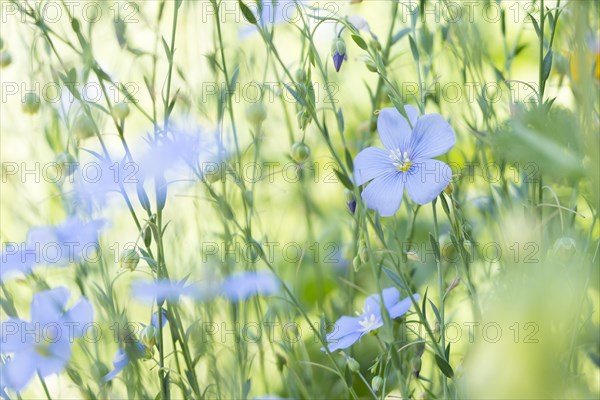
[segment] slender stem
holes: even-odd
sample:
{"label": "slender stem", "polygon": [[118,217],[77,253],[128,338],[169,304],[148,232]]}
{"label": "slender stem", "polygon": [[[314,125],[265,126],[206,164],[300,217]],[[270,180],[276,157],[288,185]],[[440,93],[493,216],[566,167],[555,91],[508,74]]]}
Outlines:
{"label": "slender stem", "polygon": [[40,380],[45,394],[47,399],[50,400],[52,400],[47,386],[44,379],[38,371],[38,376]]}
{"label": "slender stem", "polygon": [[[438,276],[438,285],[440,301],[439,308],[440,320],[440,335],[441,347],[444,351],[445,355],[445,333],[444,298],[445,289],[444,288],[443,274],[441,262],[437,253],[436,255],[436,261]],[[434,227],[434,237],[439,250],[439,236],[436,205],[437,199],[432,202],[432,206]],[[444,398],[448,398],[448,391],[447,376],[442,375],[443,388],[444,392]]]}

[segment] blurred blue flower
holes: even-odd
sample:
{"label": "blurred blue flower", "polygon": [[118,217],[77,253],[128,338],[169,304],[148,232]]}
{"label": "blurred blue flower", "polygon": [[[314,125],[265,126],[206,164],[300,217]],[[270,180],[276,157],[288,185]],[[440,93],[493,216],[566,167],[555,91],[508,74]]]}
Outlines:
{"label": "blurred blue flower", "polygon": [[260,7],[262,7],[260,14],[257,18],[259,25],[275,24],[283,22],[291,22],[295,19],[299,19],[297,15],[299,7],[303,6],[306,0],[260,0]]}
{"label": "blurred blue flower", "polygon": [[99,231],[105,226],[105,220],[93,220],[89,222],[84,222],[77,217],[71,216],[60,224],[52,226],[34,227],[28,231],[26,242],[20,244],[12,243],[6,244],[0,257],[0,283],[17,273],[28,275],[34,266],[41,264],[57,266],[63,266],[73,262],[78,262],[91,255],[93,251],[97,248]]}
{"label": "blurred blue flower", "polygon": [[134,360],[142,358],[145,356],[146,348],[143,344],[138,341],[136,341],[126,350],[120,347],[117,351],[114,357],[112,362],[113,366],[113,370],[103,377],[104,381],[107,382],[113,379],[129,364],[131,360]]}
{"label": "blurred blue flower", "polygon": [[3,282],[9,278],[19,273],[28,275],[36,262],[37,256],[35,249],[27,249],[25,242],[18,245],[14,243],[7,243],[4,248],[2,253],[0,255],[0,282]]}
{"label": "blurred blue flower", "polygon": [[394,108],[386,108],[380,111],[377,123],[379,135],[385,149],[370,147],[363,150],[356,156],[354,163],[354,176],[356,186],[373,180],[362,192],[362,198],[370,209],[377,210],[381,216],[391,216],[399,209],[405,188],[412,201],[421,205],[433,201],[450,182],[452,175],[450,167],[441,161],[432,158],[448,152],[455,144],[455,135],[450,125],[438,114],[430,114],[418,117],[417,109],[406,105],[405,110],[410,119],[411,127],[406,119]]}
{"label": "blurred blue flower", "polygon": [[[298,15],[298,7],[304,6],[307,0],[258,0],[256,7],[251,9],[257,21],[257,25],[264,28],[285,22],[293,22],[300,19]],[[240,36],[243,40],[257,31],[256,26],[244,27],[240,32]]]}
{"label": "blurred blue flower", "polygon": [[103,220],[93,220],[86,222],[72,215],[59,225],[40,227],[35,227],[29,230],[26,241],[26,247],[29,249],[35,249],[38,255],[36,261],[38,263],[43,263],[55,265],[65,265],[69,263],[81,261],[86,257],[90,255],[92,250],[97,249],[99,232],[107,223]]}
{"label": "blurred blue flower", "polygon": [[[342,349],[346,349],[359,340],[362,336],[383,326],[383,318],[380,304],[381,296],[391,319],[397,318],[403,315],[408,311],[412,304],[410,297],[400,300],[400,292],[394,287],[382,290],[382,296],[376,294],[370,295],[366,300],[362,314],[356,317],[347,316],[343,316],[335,322],[335,330],[326,336],[329,351],[333,352]],[[415,301],[419,300],[419,294],[412,294]],[[326,349],[321,348],[322,352]]]}
{"label": "blurred blue flower", "polygon": [[[151,325],[158,329],[159,325],[158,312],[154,312],[151,318]],[[163,328],[168,323],[167,314],[166,310],[162,308],[161,309],[163,324]]]}
{"label": "blurred blue flower", "polygon": [[169,301],[174,302],[178,301],[181,296],[189,297],[195,300],[205,300],[211,297],[213,291],[209,288],[194,284],[186,285],[185,280],[181,281],[177,281],[166,279],[161,279],[152,282],[146,281],[137,281],[133,283],[131,288],[134,297],[142,301],[161,303],[165,301]]}
{"label": "blurred blue flower", "polygon": [[16,318],[10,318],[1,322],[0,327],[2,344],[1,353],[14,353],[11,361],[4,366],[3,371],[4,384],[9,388],[19,392],[24,388],[36,372],[42,377],[61,372],[66,366],[71,356],[71,345],[74,339],[82,336],[87,326],[93,322],[93,309],[91,303],[85,298],[81,298],[70,310],[65,309],[70,296],[69,290],[63,287],[59,287],[54,289],[37,293],[33,297],[31,308],[31,321],[26,321]]}
{"label": "blurred blue flower", "polygon": [[247,299],[255,295],[270,295],[278,292],[280,288],[280,284],[277,278],[269,271],[253,272],[249,271],[231,275],[224,280],[221,285],[221,292],[224,297],[235,302]]}
{"label": "blurred blue flower", "polygon": [[[136,360],[142,358],[148,358],[148,355],[151,354],[151,349],[149,349],[142,343],[138,339],[133,343],[124,347],[119,347],[113,359],[113,370],[103,377],[104,381],[107,382],[113,379],[129,364],[131,360]],[[158,316],[158,311],[152,314],[151,325],[158,329],[159,329]],[[163,328],[168,322],[166,312],[167,311],[161,308],[161,310],[163,317]]]}
{"label": "blurred blue flower", "polygon": [[113,161],[103,158],[97,158],[95,160],[83,163],[79,167],[74,174],[74,191],[73,200],[75,204],[90,214],[94,207],[101,209],[106,207],[111,195],[117,197],[121,192],[121,187],[125,187],[138,182],[139,176],[139,168],[137,164],[125,160]]}

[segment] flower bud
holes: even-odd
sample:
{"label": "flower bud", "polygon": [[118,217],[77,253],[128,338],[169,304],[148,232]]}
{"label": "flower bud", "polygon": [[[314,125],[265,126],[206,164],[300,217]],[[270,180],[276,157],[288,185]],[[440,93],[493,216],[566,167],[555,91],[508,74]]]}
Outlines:
{"label": "flower bud", "polygon": [[4,51],[0,51],[0,67],[6,67],[10,65],[12,61],[12,57],[8,50],[2,50]]}
{"label": "flower bud", "polygon": [[405,253],[407,259],[410,260],[414,261],[418,261],[420,262],[421,260],[417,252],[413,250],[410,250]]}
{"label": "flower bud", "polygon": [[158,332],[157,328],[151,325],[148,325],[143,328],[140,334],[140,340],[146,347],[151,348],[155,346],[157,342]]}
{"label": "flower bud", "polygon": [[285,366],[287,365],[287,361],[285,357],[279,353],[277,353],[276,356],[276,365],[279,372],[282,372],[284,367]]}
{"label": "flower bud", "polygon": [[561,237],[554,242],[553,248],[553,252],[557,255],[565,255],[572,256],[576,251],[576,242],[573,238],[567,237]]}
{"label": "flower bud", "polygon": [[306,161],[310,155],[311,151],[309,147],[304,143],[297,142],[292,146],[291,151],[291,156],[293,160],[300,164]]}
{"label": "flower bud", "polygon": [[376,377],[373,377],[371,384],[373,391],[376,392],[380,391],[383,386],[384,382],[383,378],[379,376],[374,376]]}
{"label": "flower bud", "polygon": [[348,367],[350,370],[351,371],[356,373],[356,372],[360,371],[360,365],[358,362],[358,361],[351,357],[348,357],[347,359],[347,363]]}
{"label": "flower bud", "polygon": [[347,58],[346,53],[346,45],[344,40],[340,36],[333,42],[332,49],[333,59],[334,65],[336,72],[340,71],[343,61]]}
{"label": "flower bud", "polygon": [[374,40],[371,41],[371,45],[375,50],[379,51],[383,50],[382,49],[381,45],[379,41],[374,39]]}
{"label": "flower bud", "polygon": [[95,132],[95,128],[94,121],[86,114],[80,114],[75,121],[73,127],[73,131],[77,139],[82,140],[94,136]]}
{"label": "flower bud", "polygon": [[130,111],[128,104],[123,102],[119,102],[119,103],[114,104],[112,110],[112,116],[116,119],[120,119],[118,120],[124,119],[129,115]]}
{"label": "flower bud", "polygon": [[160,212],[165,206],[167,198],[168,186],[167,182],[163,174],[158,174],[160,175],[155,176],[155,190],[157,209]]}
{"label": "flower bud", "polygon": [[22,103],[22,109],[25,113],[30,114],[35,114],[39,111],[40,105],[40,98],[36,93],[32,92],[28,92],[23,96]]}
{"label": "flower bud", "polygon": [[359,247],[359,256],[362,263],[364,264],[368,263],[369,259],[369,253],[364,243],[360,243],[362,244]]}
{"label": "flower bud", "polygon": [[366,66],[369,71],[375,73],[378,71],[377,65],[371,60],[367,60],[365,63]]}
{"label": "flower bud", "polygon": [[203,175],[204,179],[209,183],[214,183],[220,180],[221,178],[222,171],[221,164],[219,163],[207,163],[204,168]]}
{"label": "flower bud", "polygon": [[413,357],[410,362],[411,366],[412,372],[417,379],[419,378],[422,362],[420,357]]}
{"label": "flower bud", "polygon": [[451,291],[458,286],[460,282],[460,278],[458,277],[457,277],[449,284],[448,288],[447,288],[444,296],[445,296]]}
{"label": "flower bud", "polygon": [[247,120],[251,125],[255,127],[259,127],[263,123],[267,116],[267,111],[265,106],[262,102],[258,102],[249,106],[246,110],[246,116]]}
{"label": "flower bud", "polygon": [[55,161],[59,166],[61,170],[61,175],[64,170],[66,172],[66,176],[69,176],[73,174],[75,170],[74,166],[75,166],[76,162],[75,158],[71,154],[67,152],[63,152],[58,154],[55,159]]}
{"label": "flower bud", "polygon": [[308,125],[311,121],[311,116],[307,111],[303,111],[298,114],[298,121],[300,129],[305,130]]}
{"label": "flower bud", "polygon": [[353,258],[353,264],[354,270],[355,272],[359,270],[361,266],[361,261],[359,256],[358,255]]}
{"label": "flower bud", "polygon": [[338,37],[334,42],[332,48],[332,52],[337,54],[344,55],[346,52],[346,45],[344,39],[340,37]]}
{"label": "flower bud", "polygon": [[130,271],[134,271],[139,263],[140,257],[135,247],[130,249],[126,249],[121,253],[120,262],[120,267],[124,269],[129,269]]}
{"label": "flower bud", "polygon": [[349,210],[352,214],[354,214],[356,209],[356,200],[353,192],[345,188],[344,193],[345,200]]}
{"label": "flower bud", "polygon": [[153,358],[154,352],[154,348],[150,347],[145,347],[144,350],[143,358],[146,360],[149,360]]}
{"label": "flower bud", "polygon": [[297,69],[295,75],[296,82],[301,83],[306,81],[307,77],[307,75],[304,69],[300,68],[301,69]]}

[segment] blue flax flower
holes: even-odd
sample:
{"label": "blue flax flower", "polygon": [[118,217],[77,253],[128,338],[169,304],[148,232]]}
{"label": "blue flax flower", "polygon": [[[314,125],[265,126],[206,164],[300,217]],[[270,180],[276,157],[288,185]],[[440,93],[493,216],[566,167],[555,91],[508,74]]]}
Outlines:
{"label": "blue flax flower", "polygon": [[106,223],[102,220],[93,220],[89,222],[84,222],[76,217],[70,217],[62,223],[54,226],[35,227],[29,230],[26,242],[19,244],[10,243],[6,245],[3,252],[0,256],[0,282],[5,281],[8,277],[17,273],[28,274],[36,264],[45,264],[57,266],[63,266],[69,263],[81,261],[87,255],[91,255],[97,245],[99,232]]}
{"label": "blue flax flower", "polygon": [[211,297],[213,292],[210,288],[195,284],[186,285],[185,280],[181,281],[177,281],[166,279],[160,279],[152,282],[146,281],[137,281],[132,284],[132,292],[135,297],[142,301],[153,302],[155,299],[158,304],[166,301],[177,302],[181,296],[188,297],[195,300],[205,300]]}
{"label": "blue flax flower", "polygon": [[362,197],[368,207],[379,212],[380,216],[392,216],[401,206],[404,189],[415,203],[422,205],[433,201],[450,182],[452,175],[450,167],[441,161],[432,159],[449,151],[455,145],[455,135],[450,125],[438,114],[429,114],[419,117],[416,108],[407,105],[405,109],[411,124],[394,108],[386,108],[380,111],[377,124],[380,139],[385,148],[370,147],[363,150],[356,156],[354,163],[354,175],[356,186],[372,181],[362,192]]}
{"label": "blue flax flower", "polygon": [[270,295],[278,292],[280,288],[280,284],[276,277],[270,272],[266,271],[258,272],[253,272],[249,271],[231,275],[224,280],[221,285],[221,291],[224,297],[234,302],[245,300],[255,295]]}
{"label": "blue flax flower", "polygon": [[83,335],[86,328],[93,320],[93,309],[91,303],[85,298],[80,299],[70,310],[65,309],[70,296],[69,290],[63,287],[59,287],[54,289],[38,293],[33,296],[31,307],[31,321],[26,321],[16,318],[10,318],[1,322],[2,353],[13,353],[11,360],[3,368],[3,383],[9,388],[19,392],[24,388],[36,372],[42,377],[59,373],[66,367],[71,355],[71,345],[74,339]]}
{"label": "blue flax flower", "polygon": [[34,249],[40,253],[37,262],[58,265],[65,265],[69,263],[81,261],[87,256],[92,254],[93,250],[97,249],[99,232],[105,225],[105,220],[93,220],[89,222],[85,222],[77,217],[71,216],[59,225],[32,228],[28,233],[26,247]]}
{"label": "blue flax flower", "polygon": [[[408,311],[412,304],[410,297],[400,300],[400,292],[394,287],[382,290],[382,295],[376,294],[371,295],[366,299],[363,311],[360,315],[355,317],[347,316],[343,316],[336,321],[334,331],[330,333],[326,336],[329,351],[335,351],[348,348],[362,337],[362,336],[383,326],[383,318],[380,304],[381,296],[383,299],[384,305],[388,312],[391,319],[397,318],[403,315]],[[419,300],[419,294],[412,294],[415,301]]]}
{"label": "blue flax flower", "polygon": [[[124,368],[128,366],[131,360],[136,360],[142,358],[146,358],[152,354],[150,349],[138,340],[124,347],[119,347],[112,361],[113,366],[113,370],[103,377],[104,381],[107,382],[115,378]],[[154,328],[159,329],[158,316],[158,312],[156,312],[152,315],[151,324]],[[161,309],[163,316],[163,328],[168,322],[165,310]]]}

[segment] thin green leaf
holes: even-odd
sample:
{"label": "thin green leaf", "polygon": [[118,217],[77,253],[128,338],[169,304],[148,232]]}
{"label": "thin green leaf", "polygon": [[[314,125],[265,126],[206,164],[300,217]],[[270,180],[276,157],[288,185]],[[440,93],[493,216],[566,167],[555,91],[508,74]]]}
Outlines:
{"label": "thin green leaf", "polygon": [[437,354],[435,354],[435,357],[436,363],[442,373],[449,378],[453,378],[454,374],[452,367],[448,364],[449,363]]}

